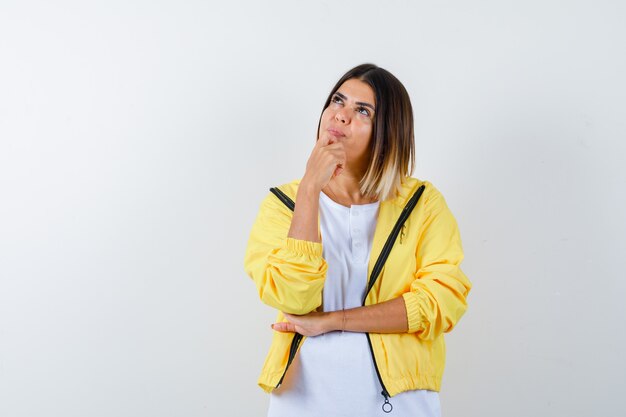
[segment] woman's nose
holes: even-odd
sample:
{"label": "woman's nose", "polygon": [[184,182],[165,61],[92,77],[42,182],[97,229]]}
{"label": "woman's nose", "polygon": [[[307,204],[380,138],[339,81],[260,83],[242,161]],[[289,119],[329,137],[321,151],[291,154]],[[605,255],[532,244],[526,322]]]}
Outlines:
{"label": "woman's nose", "polygon": [[348,118],[347,117],[343,111],[343,109],[339,110],[338,110],[335,115],[335,119],[339,122],[344,124],[348,122]]}

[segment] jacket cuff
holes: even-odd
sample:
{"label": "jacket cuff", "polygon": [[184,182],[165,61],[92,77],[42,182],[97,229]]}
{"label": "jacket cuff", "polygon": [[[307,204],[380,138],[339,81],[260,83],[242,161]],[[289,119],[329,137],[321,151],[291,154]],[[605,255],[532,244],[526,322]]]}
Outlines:
{"label": "jacket cuff", "polygon": [[404,300],[407,313],[408,333],[412,333],[424,328],[424,317],[422,313],[422,309],[420,305],[423,301],[421,299],[422,295],[412,291],[401,294]]}
{"label": "jacket cuff", "polygon": [[322,256],[322,242],[316,242],[287,237],[285,244],[287,248],[297,253],[302,254],[306,254],[316,256]]}

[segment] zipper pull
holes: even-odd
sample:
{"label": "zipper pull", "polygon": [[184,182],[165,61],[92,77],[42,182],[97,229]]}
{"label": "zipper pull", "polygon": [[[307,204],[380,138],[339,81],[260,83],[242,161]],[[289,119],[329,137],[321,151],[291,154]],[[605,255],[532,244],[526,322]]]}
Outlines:
{"label": "zipper pull", "polygon": [[391,403],[389,402],[389,398],[388,393],[387,395],[385,391],[382,391],[381,393],[385,399],[385,400],[382,406],[382,410],[386,413],[390,413],[393,409],[393,407]]}

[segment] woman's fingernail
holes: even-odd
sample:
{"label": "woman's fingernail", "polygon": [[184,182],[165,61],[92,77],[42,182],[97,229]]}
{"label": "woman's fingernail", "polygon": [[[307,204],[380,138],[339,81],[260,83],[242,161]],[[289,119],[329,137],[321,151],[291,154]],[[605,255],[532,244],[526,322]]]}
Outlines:
{"label": "woman's fingernail", "polygon": [[271,324],[271,328],[273,329],[274,328],[274,324]]}

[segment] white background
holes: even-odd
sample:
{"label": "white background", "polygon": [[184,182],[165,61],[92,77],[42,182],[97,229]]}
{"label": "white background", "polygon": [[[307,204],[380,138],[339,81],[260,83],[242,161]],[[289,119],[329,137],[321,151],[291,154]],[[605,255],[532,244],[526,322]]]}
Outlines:
{"label": "white background", "polygon": [[625,277],[626,147],[626,6],[620,1],[297,1],[233,2],[169,1],[34,2],[1,0],[0,15],[0,416],[43,416],[264,416],[269,398],[255,384],[270,341],[274,311],[261,304],[242,263],[250,227],[268,189],[302,176],[324,100],[336,80],[352,66],[371,61],[394,73],[411,93],[416,119],[417,168],[412,175],[432,182],[444,195],[459,224],[465,251],[464,270],[473,283],[468,311],[454,331],[446,335],[448,356],[441,394],[444,417],[624,416]]}

